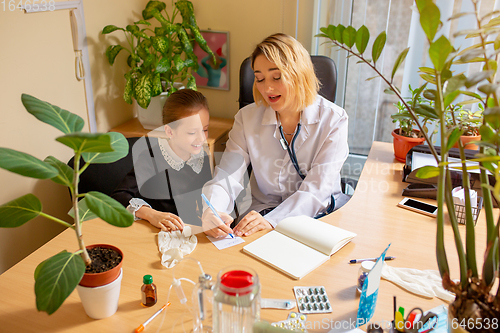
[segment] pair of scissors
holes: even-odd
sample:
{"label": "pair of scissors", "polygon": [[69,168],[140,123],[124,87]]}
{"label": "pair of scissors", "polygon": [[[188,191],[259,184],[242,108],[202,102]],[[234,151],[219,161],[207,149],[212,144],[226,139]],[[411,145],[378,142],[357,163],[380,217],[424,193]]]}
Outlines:
{"label": "pair of scissors", "polygon": [[[421,329],[425,329],[420,333],[426,333],[431,331],[437,327],[438,323],[438,316],[432,312],[427,312],[425,315],[421,308],[416,307],[410,311],[405,321],[404,329],[406,333],[418,333]],[[420,315],[416,321],[415,318]]]}

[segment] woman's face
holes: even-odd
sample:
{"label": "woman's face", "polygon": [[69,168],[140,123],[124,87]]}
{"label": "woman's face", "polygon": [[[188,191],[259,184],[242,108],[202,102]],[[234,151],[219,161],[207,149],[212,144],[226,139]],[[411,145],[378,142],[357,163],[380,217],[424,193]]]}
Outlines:
{"label": "woman's face", "polygon": [[175,128],[171,128],[168,124],[165,128],[167,135],[170,139],[169,144],[173,151],[182,159],[186,162],[191,156],[191,154],[195,155],[201,152],[203,148],[203,144],[206,140],[208,136],[209,111],[203,107],[197,114],[178,120],[178,124]]}
{"label": "woman's face", "polygon": [[254,70],[256,86],[258,90],[264,99],[271,107],[274,111],[283,111],[287,95],[287,90],[282,78],[281,72],[275,64],[271,62],[263,55],[260,55],[255,58],[254,65]]}

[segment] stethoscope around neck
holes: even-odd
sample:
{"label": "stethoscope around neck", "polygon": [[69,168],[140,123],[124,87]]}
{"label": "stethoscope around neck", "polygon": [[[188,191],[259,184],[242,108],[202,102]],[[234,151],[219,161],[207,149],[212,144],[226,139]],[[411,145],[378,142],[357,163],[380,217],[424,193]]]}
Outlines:
{"label": "stethoscope around neck", "polygon": [[[279,131],[280,133],[280,139],[279,141],[283,149],[283,150],[287,150],[291,161],[298,174],[303,181],[305,179],[305,175],[300,170],[296,155],[294,145],[295,147],[295,141],[299,134],[301,129],[301,121],[297,125],[296,131],[295,131],[292,139],[289,145],[285,138],[283,128],[280,121]],[[333,195],[331,195],[331,203],[327,208],[326,212],[322,213],[315,217],[316,219],[324,216],[333,212],[335,207],[335,199]]]}

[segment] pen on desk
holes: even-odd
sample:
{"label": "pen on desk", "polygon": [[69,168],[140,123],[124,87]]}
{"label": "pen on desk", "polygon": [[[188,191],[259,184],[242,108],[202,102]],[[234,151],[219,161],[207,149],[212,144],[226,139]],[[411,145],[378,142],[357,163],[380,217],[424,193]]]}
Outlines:
{"label": "pen on desk", "polygon": [[[375,261],[379,258],[365,258],[363,259],[353,259],[349,261],[349,264],[353,264],[360,263],[366,261]],[[396,257],[392,256],[386,256],[385,259],[385,261],[388,261],[396,259]]]}
{"label": "pen on desk", "polygon": [[[215,209],[206,196],[202,193],[201,195],[203,199],[208,206],[212,211],[216,217],[218,217],[224,224],[224,222]],[[229,233],[229,236],[232,238],[234,238],[234,235],[231,233]]]}
{"label": "pen on desk", "polygon": [[139,333],[143,331],[147,325],[167,307],[170,306],[171,303],[169,302],[166,304],[152,316],[145,322],[135,329],[135,333]]}

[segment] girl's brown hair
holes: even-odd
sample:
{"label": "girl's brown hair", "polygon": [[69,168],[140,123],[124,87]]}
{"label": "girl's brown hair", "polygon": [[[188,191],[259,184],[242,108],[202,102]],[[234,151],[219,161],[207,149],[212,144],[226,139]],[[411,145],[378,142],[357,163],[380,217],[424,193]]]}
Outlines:
{"label": "girl's brown hair", "polygon": [[[302,44],[292,37],[282,33],[278,33],[270,36],[257,45],[251,56],[251,64],[253,69],[256,57],[263,54],[269,61],[275,64],[280,71],[287,88],[289,98],[286,102],[286,107],[300,111],[315,101],[319,88],[319,82],[315,74],[313,65],[309,54]],[[253,91],[254,100],[258,104],[268,105],[258,90],[254,80]]]}
{"label": "girl's brown hair", "polygon": [[163,108],[163,124],[168,125],[175,128],[176,125],[179,124],[178,120],[194,115],[199,112],[203,108],[209,110],[207,98],[202,93],[189,89],[180,89],[170,95],[167,99]]}

